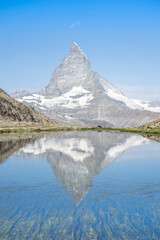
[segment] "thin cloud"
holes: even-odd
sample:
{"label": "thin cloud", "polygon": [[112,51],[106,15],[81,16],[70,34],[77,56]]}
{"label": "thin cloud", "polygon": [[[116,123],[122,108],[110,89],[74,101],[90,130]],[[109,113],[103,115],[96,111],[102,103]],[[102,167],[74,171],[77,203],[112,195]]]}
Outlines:
{"label": "thin cloud", "polygon": [[71,25],[70,24],[70,29],[72,29],[78,26],[79,24],[80,26],[80,21],[78,21],[76,22]]}

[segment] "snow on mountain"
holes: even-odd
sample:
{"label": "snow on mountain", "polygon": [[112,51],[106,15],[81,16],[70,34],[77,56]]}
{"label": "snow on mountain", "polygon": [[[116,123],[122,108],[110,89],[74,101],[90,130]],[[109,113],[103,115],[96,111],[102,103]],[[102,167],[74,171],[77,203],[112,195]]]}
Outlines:
{"label": "snow on mountain", "polygon": [[131,100],[133,101],[138,105],[142,107],[142,109],[154,112],[160,113],[160,104],[156,106],[152,106],[152,102],[148,101],[145,101],[134,99]]}
{"label": "snow on mountain", "polygon": [[[91,104],[91,100],[94,98],[93,94],[79,86],[80,87],[74,87],[68,92],[58,97],[49,98],[49,99],[42,95],[38,94],[34,94],[27,96],[25,96],[20,99],[16,98],[21,102],[34,103],[40,107],[42,109],[44,109],[44,107],[51,108],[57,106],[62,106],[66,108],[78,108],[85,107],[90,104]],[[132,109],[141,110],[146,110],[154,112],[160,113],[160,107],[156,106],[150,106],[150,102],[148,101],[144,101],[136,99],[130,99],[118,91],[114,89],[111,88],[106,90],[106,95],[113,99],[117,101],[123,102],[126,106]]]}
{"label": "snow on mountain", "polygon": [[40,91],[32,94],[16,93],[16,99],[26,104],[30,104],[38,110],[60,123],[84,125],[94,125],[117,126],[137,126],[156,119],[160,117],[160,107],[152,105],[152,107],[149,102],[145,102],[138,100],[130,99],[124,95],[112,84],[104,79],[97,73],[91,70],[90,63],[86,56],[76,43],[72,43],[69,54],[65,57],[59,66],[55,70],[48,85]]}
{"label": "snow on mountain", "polygon": [[144,101],[136,99],[130,99],[124,95],[113,89],[108,89],[106,92],[107,95],[113,99],[115,99],[115,100],[123,102],[125,105],[132,109],[141,110],[146,110],[154,112],[160,113],[160,105],[159,107],[157,106],[150,106],[150,102],[148,101]]}
{"label": "snow on mountain", "polygon": [[[106,79],[104,83],[104,81],[101,81],[101,85],[103,86],[105,90],[107,95],[113,99],[117,100],[118,101],[122,102],[127,106],[132,109],[141,110],[146,110],[160,113],[160,102],[156,102],[156,104],[154,104],[148,101],[144,101],[136,99],[131,99],[127,97],[119,90],[114,86],[111,83],[108,87]],[[108,83],[109,85],[109,82]]]}
{"label": "snow on mountain", "polygon": [[21,98],[23,99],[19,99],[20,101],[30,103],[34,103],[42,107],[52,108],[53,107],[58,106],[62,106],[66,108],[70,108],[85,107],[88,105],[93,98],[93,95],[88,91],[82,88],[82,86],[77,87],[75,86],[68,92],[60,96],[47,99],[45,96],[38,94],[33,94],[29,96],[25,96]]}

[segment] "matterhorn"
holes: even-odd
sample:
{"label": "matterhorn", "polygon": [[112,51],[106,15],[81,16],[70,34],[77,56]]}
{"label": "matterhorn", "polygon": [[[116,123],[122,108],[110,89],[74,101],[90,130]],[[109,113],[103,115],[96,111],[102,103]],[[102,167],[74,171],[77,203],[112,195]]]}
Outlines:
{"label": "matterhorn", "polygon": [[144,103],[141,101],[132,100],[127,97],[112,84],[104,79],[97,73],[92,71],[89,60],[84,53],[74,41],[71,46],[68,55],[64,58],[60,64],[55,70],[48,85],[38,92],[34,93],[22,92],[18,92],[12,95],[18,100],[25,104],[33,106],[37,110],[42,112],[52,119],[61,124],[69,125],[104,126],[128,127],[139,126],[147,122],[160,118],[160,109],[151,107],[150,108],[149,103]]}

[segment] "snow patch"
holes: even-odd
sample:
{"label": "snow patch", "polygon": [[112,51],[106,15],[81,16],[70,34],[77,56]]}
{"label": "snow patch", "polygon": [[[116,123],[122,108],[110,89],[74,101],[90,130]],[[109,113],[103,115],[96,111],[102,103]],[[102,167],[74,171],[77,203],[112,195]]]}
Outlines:
{"label": "snow patch", "polygon": [[143,109],[142,107],[133,101],[131,100],[127,97],[122,94],[114,89],[113,89],[109,88],[111,89],[106,90],[106,94],[113,99],[114,99],[118,101],[120,101],[126,104],[126,106],[130,107],[128,108],[137,109]]}
{"label": "snow patch", "polygon": [[42,95],[37,94],[33,94],[30,96],[26,96],[21,99],[16,99],[22,102],[24,101],[29,103],[33,102],[40,106],[49,108],[53,108],[56,106],[62,106],[66,108],[70,108],[85,107],[89,105],[91,100],[93,99],[93,95],[88,91],[82,88],[82,86],[74,87],[68,92],[58,97],[56,97],[49,99]]}
{"label": "snow patch", "polygon": [[148,101],[143,101],[135,99],[130,99],[122,94],[121,92],[117,91],[113,88],[108,88],[110,89],[106,89],[106,94],[113,99],[119,101],[123,102],[125,105],[132,109],[141,110],[146,110],[159,113],[160,111],[160,107],[152,107],[150,106],[150,102]]}
{"label": "snow patch", "polygon": [[[72,109],[77,108],[84,108],[88,106],[93,98],[94,98],[93,94],[89,91],[85,89],[80,86],[76,86],[71,89],[71,90],[66,93],[65,93],[60,96],[52,98],[51,99],[39,94],[33,94],[29,96],[25,96],[21,99],[16,99],[21,102],[29,103],[29,104],[33,102],[37,106],[42,109],[47,108],[54,108],[58,106],[62,106],[63,107]],[[154,112],[160,113],[160,106],[155,106],[157,107],[150,106],[150,102],[148,101],[143,101],[135,99],[130,99],[122,94],[119,90],[115,88],[110,85],[109,87],[104,84],[104,82],[101,82],[105,90],[106,95],[107,95],[111,98],[117,101],[123,102],[126,106],[132,109],[139,110],[146,110]]]}

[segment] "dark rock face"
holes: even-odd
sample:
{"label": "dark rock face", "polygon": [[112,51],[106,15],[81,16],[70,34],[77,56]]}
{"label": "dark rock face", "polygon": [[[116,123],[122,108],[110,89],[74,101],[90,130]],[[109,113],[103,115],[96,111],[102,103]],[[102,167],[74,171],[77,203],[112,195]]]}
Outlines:
{"label": "dark rock face", "polygon": [[122,127],[125,126],[138,126],[150,121],[154,120],[160,117],[160,113],[146,111],[145,105],[132,100],[123,95],[114,85],[104,79],[97,73],[92,71],[89,61],[86,56],[76,43],[73,43],[68,54],[61,63],[55,70],[48,85],[39,92],[32,94],[16,94],[16,98],[26,104],[30,104],[38,110],[46,114],[59,123],[69,125],[87,125],[118,126]]}
{"label": "dark rock face", "polygon": [[47,124],[48,123],[53,124],[53,122],[46,117],[45,116],[45,115],[36,111],[33,107],[29,106],[28,107],[16,100],[9,96],[6,92],[1,89],[0,90],[0,115],[1,119],[0,120],[6,121],[9,120],[7,121],[31,122]]}

